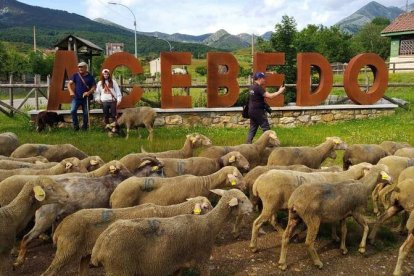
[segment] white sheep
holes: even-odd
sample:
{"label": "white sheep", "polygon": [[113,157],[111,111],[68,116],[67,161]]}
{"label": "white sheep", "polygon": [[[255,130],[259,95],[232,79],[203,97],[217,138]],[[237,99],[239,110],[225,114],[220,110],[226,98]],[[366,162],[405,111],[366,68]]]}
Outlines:
{"label": "white sheep", "polygon": [[11,132],[3,132],[5,133],[0,133],[0,155],[4,155],[9,156],[19,145],[19,140],[17,136],[17,135]]}
{"label": "white sheep", "polygon": [[79,265],[79,275],[85,275],[87,271],[92,249],[99,235],[110,225],[117,220],[122,219],[128,219],[154,217],[171,217],[183,214],[194,214],[199,215],[204,214],[212,209],[210,202],[206,197],[195,197],[177,205],[162,206],[149,203],[127,208],[110,209],[98,208],[81,210],[65,218],[58,226],[53,236],[53,241],[57,248],[55,256],[51,264],[42,276],[57,274],[65,265],[74,262]]}
{"label": "white sheep", "polygon": [[113,208],[123,208],[145,203],[154,203],[160,205],[165,205],[176,204],[182,202],[187,198],[199,196],[208,196],[211,189],[230,187],[236,187],[244,190],[244,184],[243,177],[237,168],[231,166],[227,166],[214,173],[206,176],[198,176],[186,175],[169,178],[151,177],[144,178],[132,177],[120,183],[110,197],[110,203]]}
{"label": "white sheep", "polygon": [[[263,208],[261,213],[253,223],[250,247],[253,252],[257,251],[257,241],[258,231],[263,223],[270,220],[273,227],[280,233],[283,231],[282,227],[278,225],[275,213],[280,210],[287,210],[288,199],[296,188],[306,183],[314,184],[319,183],[331,182],[331,183],[353,179],[359,179],[363,177],[367,171],[373,165],[366,163],[362,163],[351,167],[348,171],[338,172],[314,172],[308,173],[295,171],[281,170],[271,170],[259,176],[255,182],[252,191],[254,196],[260,197],[263,205]],[[334,231],[331,236],[336,239],[336,234]]]}
{"label": "white sheep", "polygon": [[196,267],[202,275],[209,275],[209,261],[216,237],[227,221],[238,214],[246,214],[252,211],[251,203],[243,193],[235,188],[227,191],[217,190],[212,191],[222,196],[215,208],[204,216],[182,215],[169,218],[151,218],[131,220],[119,220],[107,228],[98,238],[92,252],[91,261],[93,265],[103,264],[106,275],[169,275],[187,267]]}
{"label": "white sheep", "polygon": [[35,180],[27,182],[16,198],[9,204],[1,208],[0,209],[0,275],[9,275],[7,270],[9,254],[14,245],[16,235],[23,224],[27,213],[32,212],[41,206],[52,203],[59,203],[64,204],[68,196],[67,192],[48,177],[40,177]]}
{"label": "white sheep", "polygon": [[199,154],[200,157],[205,157],[209,158],[216,159],[232,151],[237,151],[241,153],[249,162],[251,169],[261,164],[262,158],[263,153],[265,152],[267,147],[277,146],[281,145],[275,131],[269,130],[263,133],[253,144],[244,144],[233,146],[212,146],[206,149]]}
{"label": "white sheep", "polygon": [[[153,128],[155,120],[157,115],[154,109],[150,107],[141,107],[137,108],[129,108],[123,109],[123,113],[117,120],[117,124],[120,126],[125,125],[127,131],[126,140],[129,136],[130,129],[136,127],[144,127],[148,130],[149,134],[148,138],[151,142],[153,138]],[[111,126],[115,126],[115,122],[109,125]]]}
{"label": "white sheep", "polygon": [[171,177],[183,175],[188,174],[199,176],[203,176],[211,174],[217,171],[226,166],[233,166],[237,168],[243,172],[249,171],[249,162],[243,155],[236,151],[232,151],[217,159],[213,159],[204,157],[191,157],[186,159],[168,158],[160,158],[160,160],[164,166],[162,171],[162,175],[166,177]]}
{"label": "white sheep", "polygon": [[[42,206],[35,214],[35,226],[22,238],[19,254],[15,264],[19,265],[23,264],[25,257],[28,243],[52,226],[57,217],[62,218],[78,210],[88,208],[105,208],[109,207],[109,197],[118,184],[124,180],[134,175],[129,171],[118,161],[112,161],[99,169],[109,167],[110,173],[99,177],[91,177],[96,171],[83,175],[60,175],[53,178],[60,185],[69,193],[69,198],[67,202],[64,206],[57,204],[50,204],[46,206]],[[158,160],[154,159],[157,163],[155,164],[148,160],[144,161],[139,172],[135,175],[144,176],[152,172],[152,168],[158,164]]]}
{"label": "white sheep", "polygon": [[82,151],[71,144],[59,144],[55,145],[41,144],[23,144],[16,149],[12,152],[11,157],[19,158],[26,157],[41,156],[46,157],[48,161],[55,162],[59,162],[66,158],[75,157],[82,159],[86,158],[88,155]]}
{"label": "white sheep", "polygon": [[375,165],[365,177],[360,180],[351,180],[334,183],[329,181],[324,183],[309,183],[299,186],[292,194],[289,199],[288,206],[289,213],[288,220],[288,224],[282,236],[282,245],[279,262],[279,269],[286,270],[287,266],[286,262],[287,248],[290,238],[296,226],[302,221],[307,227],[307,234],[305,243],[309,254],[313,262],[318,268],[322,268],[323,264],[319,258],[314,246],[314,243],[319,230],[320,223],[329,223],[340,222],[342,232],[340,249],[344,255],[348,252],[345,243],[347,233],[346,222],[346,218],[352,216],[363,228],[363,235],[359,247],[359,253],[365,253],[366,241],[369,228],[366,220],[364,217],[364,211],[367,205],[369,195],[378,183],[389,183],[391,179],[387,172],[387,167],[384,165]]}
{"label": "white sheep", "polygon": [[335,160],[336,156],[336,150],[345,150],[347,147],[346,143],[337,137],[327,137],[326,141],[317,146],[313,147],[279,147],[274,149],[271,153],[268,159],[267,165],[290,165],[299,164],[306,165],[307,167],[316,169],[320,168],[322,163],[325,159],[329,157]]}

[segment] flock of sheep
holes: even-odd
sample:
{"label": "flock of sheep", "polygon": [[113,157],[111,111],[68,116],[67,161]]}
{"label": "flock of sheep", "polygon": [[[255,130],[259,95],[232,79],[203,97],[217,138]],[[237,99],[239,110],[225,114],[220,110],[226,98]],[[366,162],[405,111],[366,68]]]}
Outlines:
{"label": "flock of sheep", "polygon": [[[248,227],[242,219],[258,207],[261,212],[252,224],[250,248],[254,253],[258,248],[257,239],[261,225],[267,221],[283,236],[278,268],[287,270],[287,254],[289,241],[296,235],[306,234],[305,244],[313,263],[320,268],[324,266],[313,246],[321,223],[332,223],[332,238],[340,242],[340,249],[344,255],[348,252],[345,242],[347,233],[346,217],[353,217],[364,229],[358,252],[365,253],[367,240],[374,242],[378,227],[391,217],[402,211],[401,226],[408,228],[408,237],[400,249],[394,275],[401,275],[403,262],[414,241],[414,147],[406,143],[386,141],[380,144],[360,144],[348,145],[338,137],[329,137],[320,145],[313,147],[280,147],[280,142],[275,132],[270,130],[263,133],[254,143],[231,146],[213,146],[209,138],[197,133],[187,135],[182,149],[153,153],[143,152],[129,154],[120,159],[105,163],[99,156],[89,156],[72,145],[19,144],[18,137],[10,132],[0,134],[0,275],[7,275],[7,271],[24,264],[28,243],[53,228],[53,242],[57,249],[54,259],[43,275],[57,275],[66,264],[77,263],[80,275],[88,275],[90,265],[103,266],[107,275],[166,275],[180,272],[183,268],[194,267],[203,275],[209,275],[209,262],[216,237],[227,222],[234,221],[233,234],[237,238],[241,227]],[[378,218],[370,232],[364,214],[370,195]],[[336,158],[336,150],[344,150],[343,168],[336,166],[320,168],[326,158]],[[285,230],[277,221],[277,211],[288,211],[288,222]],[[22,237],[14,263],[11,256],[17,237]],[[210,203],[213,193],[220,196],[214,207]],[[32,220],[35,224],[29,232],[25,231]],[[202,148],[201,153],[194,158],[196,148]],[[340,238],[337,234],[336,223],[340,224]]]}

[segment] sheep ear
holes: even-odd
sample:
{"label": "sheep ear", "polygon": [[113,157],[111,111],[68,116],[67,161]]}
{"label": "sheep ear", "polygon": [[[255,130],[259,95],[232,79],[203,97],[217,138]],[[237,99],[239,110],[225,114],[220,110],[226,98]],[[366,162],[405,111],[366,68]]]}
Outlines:
{"label": "sheep ear", "polygon": [[190,140],[192,144],[195,144],[197,141],[197,137],[191,137]]}
{"label": "sheep ear", "polygon": [[233,154],[231,157],[230,155],[229,162],[230,163],[232,163],[236,161],[236,158]]}
{"label": "sheep ear", "polygon": [[41,186],[34,186],[33,189],[35,197],[35,199],[39,201],[40,202],[44,200],[46,196],[45,192]]}
{"label": "sheep ear", "polygon": [[67,170],[71,168],[73,165],[71,162],[67,162],[65,165],[65,169]]}
{"label": "sheep ear", "polygon": [[138,167],[139,168],[140,168],[152,162],[148,160],[146,160],[142,162],[141,163]]}
{"label": "sheep ear", "polygon": [[93,166],[98,164],[98,161],[93,159],[91,160],[90,161],[90,165],[92,165]]}
{"label": "sheep ear", "polygon": [[196,203],[194,207],[193,213],[196,215],[200,215],[201,213],[201,208],[200,203]]}
{"label": "sheep ear", "polygon": [[233,207],[238,205],[238,199],[234,197],[228,202],[228,203],[230,207]]}
{"label": "sheep ear", "polygon": [[112,164],[109,168],[109,172],[112,174],[114,174],[117,170],[117,168],[113,165]]}
{"label": "sheep ear", "polygon": [[233,174],[229,174],[227,175],[230,182],[232,186],[236,186],[237,184],[237,179]]}
{"label": "sheep ear", "polygon": [[225,191],[221,189],[212,189],[214,190],[209,190],[212,192],[218,195],[223,196]]}

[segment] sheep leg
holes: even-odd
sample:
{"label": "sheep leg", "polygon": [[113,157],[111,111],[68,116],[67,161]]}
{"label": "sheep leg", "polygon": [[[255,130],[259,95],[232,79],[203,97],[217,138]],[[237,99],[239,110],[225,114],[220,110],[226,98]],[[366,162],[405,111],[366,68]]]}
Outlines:
{"label": "sheep leg", "polygon": [[89,274],[89,265],[91,257],[91,255],[89,255],[81,258],[79,268],[79,275],[82,276],[88,276]]}
{"label": "sheep leg", "polygon": [[378,217],[379,213],[378,203],[379,199],[379,192],[382,188],[383,184],[378,184],[374,189],[372,192],[371,196],[373,205],[373,213],[377,215]]}
{"label": "sheep leg", "polygon": [[148,130],[149,134],[147,139],[151,141],[153,140],[153,129],[151,125],[145,124],[146,129]]}
{"label": "sheep leg", "polygon": [[323,264],[320,259],[315,249],[314,244],[319,230],[320,222],[320,218],[318,217],[312,217],[307,221],[304,220],[308,228],[307,230],[307,234],[305,242],[305,244],[307,247],[308,252],[315,266],[316,266],[321,269],[323,266]]}
{"label": "sheep leg", "polygon": [[233,227],[232,233],[234,238],[236,238],[240,236],[240,230],[243,219],[243,215],[237,215],[236,220]]}
{"label": "sheep leg", "polygon": [[252,228],[251,241],[249,246],[253,253],[257,251],[257,241],[258,231],[264,222],[269,221],[273,213],[274,208],[270,208],[266,206],[264,206],[262,212],[259,216],[254,222]]}
{"label": "sheep leg", "polygon": [[62,239],[58,239],[57,245],[57,249],[53,260],[49,267],[47,269],[41,276],[52,275],[57,275],[59,271],[69,263],[78,259],[80,258],[75,258],[80,247],[79,246],[76,242],[76,239],[70,240],[66,240]]}
{"label": "sheep leg", "polygon": [[270,223],[273,227],[278,233],[283,233],[284,229],[278,224],[277,219],[277,214],[274,214],[271,216]]}
{"label": "sheep leg", "polygon": [[8,260],[9,256],[9,252],[6,250],[2,252],[0,252],[0,275],[7,275],[6,270],[8,264],[9,266],[9,262]]}
{"label": "sheep leg", "polygon": [[353,217],[357,222],[359,224],[363,227],[363,234],[359,247],[359,251],[362,255],[363,254],[366,252],[366,241],[368,234],[369,228],[365,218],[361,213],[356,212],[352,214]]}
{"label": "sheep leg", "polygon": [[342,250],[342,254],[344,255],[348,253],[348,251],[346,247],[346,242],[347,230],[346,219],[343,219],[340,221],[341,225],[341,240],[340,249]]}
{"label": "sheep leg", "polygon": [[332,223],[331,226],[331,239],[336,242],[339,242],[340,240],[340,239],[337,234],[337,228],[335,223]]}
{"label": "sheep leg", "polygon": [[36,211],[35,220],[35,225],[28,234],[24,236],[21,242],[19,254],[14,264],[15,267],[22,265],[24,263],[28,245],[31,241],[49,228],[53,223],[57,217],[57,213],[53,211],[49,213],[43,212],[42,208]]}
{"label": "sheep leg", "polygon": [[405,241],[400,248],[396,266],[394,270],[393,275],[401,275],[402,273],[402,265],[407,255],[411,249],[414,243],[414,235],[411,233],[410,233]]}
{"label": "sheep leg", "polygon": [[408,214],[405,210],[401,212],[401,219],[399,224],[396,228],[395,231],[401,234],[405,234],[403,233],[406,232],[406,228],[405,228],[408,218]]}
{"label": "sheep leg", "polygon": [[390,185],[385,187],[378,192],[379,198],[379,200],[385,208],[389,208],[389,207],[391,204],[389,200],[387,200],[387,198],[393,191],[395,187],[395,185]]}
{"label": "sheep leg", "polygon": [[127,134],[125,139],[128,139],[129,137],[130,128],[128,126],[127,129]]}
{"label": "sheep leg", "polygon": [[291,211],[289,211],[289,215],[288,224],[282,236],[281,250],[280,257],[278,262],[279,266],[278,264],[279,269],[284,270],[288,269],[287,268],[286,260],[287,250],[287,246],[294,230],[297,225],[299,221],[297,218],[295,218]]}
{"label": "sheep leg", "polygon": [[373,244],[375,240],[376,234],[378,230],[379,225],[382,224],[390,218],[392,217],[400,211],[402,210],[402,207],[398,206],[393,206],[389,208],[377,219],[377,221],[373,226],[371,232],[368,237],[370,244]]}

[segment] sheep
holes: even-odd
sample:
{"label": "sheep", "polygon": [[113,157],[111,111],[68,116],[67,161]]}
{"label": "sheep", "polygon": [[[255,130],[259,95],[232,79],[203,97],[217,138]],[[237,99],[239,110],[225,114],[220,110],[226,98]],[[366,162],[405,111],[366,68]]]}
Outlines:
{"label": "sheep", "polygon": [[41,144],[23,144],[16,149],[12,152],[11,157],[16,157],[18,158],[36,156],[43,156],[52,162],[59,162],[66,158],[75,157],[82,159],[88,157],[88,155],[74,146],[70,144],[59,144],[55,145]]}
{"label": "sheep", "polygon": [[349,146],[345,151],[343,157],[343,169],[346,170],[350,167],[349,166],[364,162],[370,163],[374,165],[382,158],[391,154],[380,146],[375,144],[354,144]]}
{"label": "sheep", "polygon": [[200,157],[205,157],[213,159],[216,159],[232,151],[237,151],[241,153],[249,162],[251,169],[261,164],[262,155],[268,146],[279,146],[280,142],[277,136],[275,131],[269,130],[263,133],[253,144],[243,144],[235,146],[212,146],[206,149],[199,154]]}
{"label": "sheep", "polygon": [[378,145],[381,147],[391,155],[395,154],[396,151],[403,148],[409,148],[413,147],[409,144],[405,142],[404,142],[385,141],[384,141]]}
{"label": "sheep", "polygon": [[57,274],[64,266],[73,261],[79,265],[79,275],[87,275],[89,261],[93,246],[101,233],[111,224],[117,220],[122,219],[128,219],[154,217],[171,217],[183,214],[191,214],[193,213],[197,215],[204,214],[212,209],[210,202],[206,197],[196,197],[187,200],[187,201],[179,204],[167,206],[162,206],[149,203],[128,208],[108,209],[101,208],[81,210],[65,218],[58,226],[53,236],[53,241],[57,248],[55,256],[51,264],[42,276]]}
{"label": "sheep", "polygon": [[38,156],[22,158],[15,158],[7,156],[1,155],[0,156],[0,160],[13,161],[23,162],[32,163],[45,163],[49,162],[46,158],[42,156]]}
{"label": "sheep", "polygon": [[[31,231],[24,236],[22,240],[19,255],[15,263],[16,266],[23,264],[28,244],[31,240],[38,236],[52,226],[57,217],[62,218],[78,210],[88,208],[109,208],[109,197],[119,183],[128,178],[134,175],[129,171],[118,161],[108,162],[110,174],[105,175],[98,177],[89,177],[95,173],[93,172],[83,175],[74,176],[61,175],[53,179],[65,188],[69,195],[68,202],[63,206],[56,204],[51,204],[41,207],[36,213],[35,220],[35,224]],[[158,160],[153,159],[151,160],[146,160],[141,164],[141,168],[135,175],[141,177],[146,176],[152,172],[154,166],[158,166]],[[108,168],[106,165],[101,168]]]}
{"label": "sheep", "polygon": [[81,160],[81,165],[86,168],[86,170],[90,172],[95,170],[99,168],[105,164],[101,157],[97,156],[89,156]]}
{"label": "sheep", "polygon": [[315,147],[282,147],[274,149],[270,155],[268,159],[267,165],[289,165],[300,164],[305,165],[310,168],[318,169],[321,165],[324,160],[328,157],[335,159],[336,155],[335,150],[345,150],[347,147],[346,143],[337,137],[327,137],[325,142]]}
{"label": "sheep", "polygon": [[221,157],[217,159],[212,159],[204,157],[193,157],[185,159],[167,158],[160,158],[160,160],[164,165],[163,171],[162,175],[166,177],[171,177],[183,175],[188,174],[199,176],[203,176],[211,174],[218,171],[221,168],[225,166],[233,166],[244,172],[249,171],[249,163],[245,157],[236,151],[232,151]]}
{"label": "sheep", "polygon": [[117,119],[117,123],[113,122],[110,126],[114,126],[117,124],[120,126],[125,125],[127,130],[126,140],[129,136],[130,129],[134,127],[144,127],[148,130],[149,134],[148,138],[151,142],[153,138],[153,128],[155,119],[157,115],[154,109],[150,107],[144,107],[134,108],[129,108],[123,109],[123,114]]}
{"label": "sheep", "polygon": [[237,187],[244,190],[244,183],[242,175],[237,168],[231,166],[227,166],[214,173],[206,176],[195,176],[187,175],[168,178],[151,177],[147,178],[142,178],[132,177],[120,183],[110,197],[110,203],[113,208],[123,208],[145,203],[152,203],[160,205],[167,205],[179,203],[190,197],[201,196],[208,196],[210,189],[229,187]]}
{"label": "sheep", "polygon": [[53,203],[59,203],[64,204],[68,196],[68,193],[54,181],[47,177],[40,177],[35,180],[27,182],[16,198],[8,205],[1,208],[0,209],[0,275],[8,275],[7,269],[9,254],[14,245],[16,234],[24,221],[27,213],[32,212],[43,205]]}
{"label": "sheep", "polygon": [[[284,230],[277,224],[277,220],[274,214],[280,210],[286,210],[289,198],[294,190],[305,183],[311,183],[338,182],[353,179],[360,179],[365,175],[366,171],[370,169],[373,165],[366,163],[362,163],[351,167],[348,171],[338,172],[315,172],[307,173],[294,171],[280,170],[271,170],[264,174],[258,177],[254,184],[252,189],[253,195],[260,198],[263,204],[263,208],[261,213],[253,223],[250,247],[253,252],[257,252],[257,239],[258,231],[263,223],[271,219],[271,224],[278,232],[282,232]],[[335,239],[337,239],[334,230],[331,236]]]}
{"label": "sheep", "polygon": [[9,156],[19,145],[19,140],[16,134],[15,134],[11,132],[5,132],[0,134],[0,155],[4,155]]}
{"label": "sheep", "polygon": [[182,148],[177,150],[171,150],[162,152],[158,152],[148,153],[142,147],[141,150],[142,154],[154,156],[160,158],[178,158],[182,159],[189,158],[194,156],[194,150],[203,146],[211,146],[212,144],[211,140],[207,137],[201,134],[197,133],[194,133],[186,135],[186,139],[184,144]]}
{"label": "sheep", "polygon": [[283,233],[281,251],[279,261],[279,269],[286,270],[287,266],[286,261],[287,247],[291,234],[300,221],[305,223],[307,228],[307,234],[305,243],[312,261],[318,268],[322,268],[323,264],[320,260],[314,247],[314,243],[319,229],[320,223],[331,223],[340,221],[342,233],[340,249],[344,255],[348,252],[345,243],[347,231],[346,224],[346,218],[352,216],[364,229],[362,239],[359,246],[359,253],[365,253],[366,241],[369,228],[363,213],[367,203],[368,196],[378,183],[390,183],[392,179],[387,172],[387,167],[384,165],[375,165],[367,175],[360,180],[349,180],[335,183],[331,182],[321,183],[307,183],[300,186],[293,192],[289,199],[288,206],[289,214],[287,227]]}
{"label": "sheep", "polygon": [[80,160],[75,157],[73,158],[69,158],[65,159],[54,166],[50,168],[42,169],[23,168],[17,169],[6,170],[4,169],[0,169],[0,182],[10,176],[17,175],[54,175],[66,173],[71,172],[87,172],[86,168],[82,167]]}
{"label": "sheep", "polygon": [[380,216],[378,220],[374,225],[372,230],[369,236],[370,241],[374,240],[378,227],[381,224],[395,215],[399,212],[403,210],[409,213],[409,217],[407,221],[406,226],[408,233],[407,239],[404,242],[399,249],[397,263],[394,270],[393,275],[402,275],[402,266],[405,259],[410,250],[413,245],[414,237],[414,178],[408,178],[399,182],[394,190],[395,200],[392,206],[388,208],[386,212]]}
{"label": "sheep", "polygon": [[193,266],[197,268],[201,275],[209,275],[209,261],[216,237],[227,221],[237,214],[249,214],[252,210],[251,203],[243,193],[235,188],[227,191],[219,190],[212,190],[222,196],[217,205],[213,210],[203,216],[183,215],[167,218],[149,218],[130,220],[118,220],[106,229],[98,238],[92,252],[91,261],[93,265],[103,264],[106,275],[170,275],[183,268]]}
{"label": "sheep", "polygon": [[414,148],[410,147],[405,147],[407,148],[403,148],[396,150],[398,151],[395,151],[394,155],[396,156],[407,157],[414,158]]}
{"label": "sheep", "polygon": [[52,167],[58,164],[57,162],[53,162],[41,163],[43,162],[36,163],[32,163],[19,161],[7,160],[0,160],[0,170],[9,170],[22,168],[39,169],[47,169]]}

